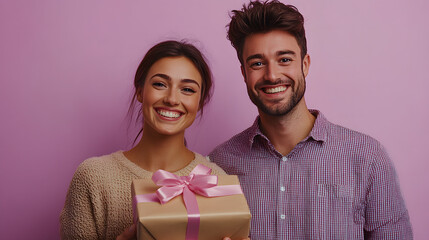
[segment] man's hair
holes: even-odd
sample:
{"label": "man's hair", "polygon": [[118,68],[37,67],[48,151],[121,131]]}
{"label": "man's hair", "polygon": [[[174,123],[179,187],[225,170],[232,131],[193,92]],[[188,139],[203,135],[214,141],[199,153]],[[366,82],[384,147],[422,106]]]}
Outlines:
{"label": "man's hair", "polygon": [[243,66],[243,48],[246,37],[256,33],[266,33],[273,30],[282,30],[294,36],[301,50],[301,58],[303,59],[307,52],[304,24],[304,18],[295,6],[290,5],[286,5],[276,0],[262,2],[256,1],[250,2],[247,6],[244,4],[242,10],[233,10],[230,15],[231,21],[228,26],[228,32],[227,37],[231,42],[232,46],[236,49],[238,58]]}

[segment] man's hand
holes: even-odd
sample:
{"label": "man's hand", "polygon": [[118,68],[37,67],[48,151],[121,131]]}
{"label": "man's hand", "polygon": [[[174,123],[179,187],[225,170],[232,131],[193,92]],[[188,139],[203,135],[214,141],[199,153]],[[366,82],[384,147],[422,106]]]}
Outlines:
{"label": "man's hand", "polygon": [[[127,229],[125,229],[123,233],[116,238],[116,240],[132,240],[136,239],[136,225],[134,224]],[[222,240],[232,240],[228,237],[226,237]],[[250,238],[245,238],[247,239],[242,239],[245,240],[250,240]]]}
{"label": "man's hand", "polygon": [[129,227],[129,228],[124,230],[122,234],[117,237],[116,240],[135,240],[136,238],[136,225],[134,224]]}

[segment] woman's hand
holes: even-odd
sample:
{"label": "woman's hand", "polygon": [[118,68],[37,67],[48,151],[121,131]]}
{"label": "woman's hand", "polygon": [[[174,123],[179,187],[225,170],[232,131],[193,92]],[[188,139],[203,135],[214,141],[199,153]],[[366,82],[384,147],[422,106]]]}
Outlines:
{"label": "woman's hand", "polygon": [[[228,237],[226,237],[222,240],[232,240]],[[247,239],[242,239],[245,240],[250,240],[250,238],[245,238]]]}
{"label": "woman's hand", "polygon": [[129,227],[129,228],[124,230],[122,234],[117,237],[116,240],[132,240],[136,239],[136,225],[134,224]]}

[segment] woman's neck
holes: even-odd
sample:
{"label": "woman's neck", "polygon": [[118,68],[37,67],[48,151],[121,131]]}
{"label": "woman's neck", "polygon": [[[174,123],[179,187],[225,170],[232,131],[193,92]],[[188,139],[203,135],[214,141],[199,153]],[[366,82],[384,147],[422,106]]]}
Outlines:
{"label": "woman's neck", "polygon": [[186,148],[184,141],[184,132],[176,135],[164,135],[148,130],[143,130],[142,137],[137,145],[128,151],[124,152],[124,154],[128,159],[144,169],[151,172],[161,169],[172,172],[182,169],[190,163],[195,157],[193,152]]}

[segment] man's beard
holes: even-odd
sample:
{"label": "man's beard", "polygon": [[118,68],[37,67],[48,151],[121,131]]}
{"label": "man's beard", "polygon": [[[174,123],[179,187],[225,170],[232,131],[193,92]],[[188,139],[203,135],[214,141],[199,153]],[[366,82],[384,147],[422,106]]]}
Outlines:
{"label": "man's beard", "polygon": [[[268,115],[277,116],[281,116],[286,115],[291,112],[300,101],[303,97],[306,89],[306,83],[303,74],[302,77],[296,82],[298,85],[297,89],[295,89],[295,82],[289,80],[292,84],[288,87],[292,90],[292,95],[287,102],[283,104],[277,103],[273,106],[270,107],[265,105],[254,93],[251,89],[247,88],[249,97],[251,100],[260,110]],[[280,84],[286,81],[279,81],[273,84]],[[283,101],[284,99],[278,100]],[[267,85],[266,83],[263,84]]]}

